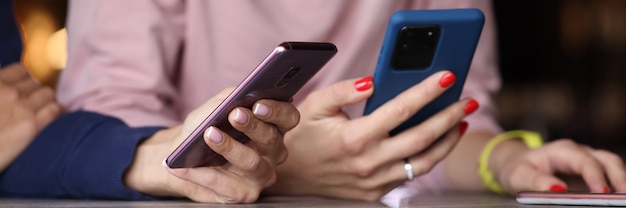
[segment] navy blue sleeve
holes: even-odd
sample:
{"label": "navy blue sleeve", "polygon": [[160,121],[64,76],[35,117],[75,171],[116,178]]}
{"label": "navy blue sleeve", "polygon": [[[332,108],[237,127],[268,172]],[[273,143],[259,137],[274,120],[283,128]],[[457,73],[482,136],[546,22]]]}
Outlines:
{"label": "navy blue sleeve", "polygon": [[20,34],[14,16],[13,9],[12,0],[0,0],[0,66],[5,66],[15,62],[19,62],[21,57],[22,49],[22,43]]}
{"label": "navy blue sleeve", "polygon": [[78,111],[64,115],[46,127],[14,162],[0,176],[0,196],[5,197],[69,198],[92,199],[141,200],[153,200],[159,198],[144,195],[125,186],[123,182],[123,174],[131,163],[137,146],[140,142],[163,128],[160,127],[131,128],[121,121],[115,118],[91,112]]}

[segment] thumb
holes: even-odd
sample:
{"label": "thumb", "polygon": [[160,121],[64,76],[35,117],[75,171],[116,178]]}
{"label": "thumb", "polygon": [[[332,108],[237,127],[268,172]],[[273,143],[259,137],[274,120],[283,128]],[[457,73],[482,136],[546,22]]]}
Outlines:
{"label": "thumb", "polygon": [[300,106],[302,112],[310,112],[314,115],[327,116],[331,116],[341,112],[343,107],[346,105],[352,105],[366,100],[373,92],[373,87],[372,76],[366,76],[366,77],[344,80],[334,84],[324,89],[315,91],[307,96]]}

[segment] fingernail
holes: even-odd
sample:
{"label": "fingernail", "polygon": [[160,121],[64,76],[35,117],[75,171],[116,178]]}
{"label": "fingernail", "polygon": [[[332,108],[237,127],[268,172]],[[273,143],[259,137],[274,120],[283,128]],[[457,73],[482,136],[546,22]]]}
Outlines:
{"label": "fingernail", "polygon": [[603,191],[605,193],[610,193],[611,191],[611,189],[607,187],[605,187]]}
{"label": "fingernail", "polygon": [[205,137],[208,137],[210,141],[215,142],[213,143],[220,144],[223,140],[223,138],[220,132],[215,129],[215,127],[211,126],[205,133]]}
{"label": "fingernail", "polygon": [[237,123],[244,124],[246,124],[247,123],[249,119],[247,114],[242,111],[241,109],[237,108],[235,109],[236,113],[234,119]]}
{"label": "fingernail", "polygon": [[456,76],[451,72],[446,72],[441,78],[439,82],[439,83],[442,88],[446,88],[453,84],[456,80]]}
{"label": "fingernail", "polygon": [[365,91],[369,89],[373,86],[372,76],[367,76],[355,82],[355,86],[356,90],[360,92],[361,91]]}
{"label": "fingernail", "polygon": [[466,131],[468,127],[468,123],[466,121],[462,121],[460,124],[459,131],[459,137],[462,137]]}
{"label": "fingernail", "polygon": [[252,113],[258,116],[265,117],[269,115],[270,111],[269,107],[263,104],[259,103],[257,103],[254,108]]}
{"label": "fingernail", "polygon": [[473,99],[471,99],[466,105],[464,111],[466,115],[468,115],[472,113],[476,110],[477,110],[479,106],[478,102]]}
{"label": "fingernail", "polygon": [[555,192],[564,192],[568,190],[563,186],[559,185],[558,185],[553,185],[550,187],[550,191]]}

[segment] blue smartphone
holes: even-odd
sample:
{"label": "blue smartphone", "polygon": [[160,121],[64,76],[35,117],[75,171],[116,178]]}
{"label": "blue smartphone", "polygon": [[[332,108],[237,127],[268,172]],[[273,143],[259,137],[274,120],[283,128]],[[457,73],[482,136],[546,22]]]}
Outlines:
{"label": "blue smartphone", "polygon": [[396,12],[390,17],[375,71],[373,76],[374,88],[373,94],[367,101],[364,112],[366,116],[386,102],[431,75],[442,70],[448,70],[453,72],[457,78],[456,82],[443,94],[423,108],[413,116],[390,132],[391,136],[418,124],[453,103],[458,101],[484,24],[484,15],[480,10],[472,8],[466,9],[428,10],[404,10]]}

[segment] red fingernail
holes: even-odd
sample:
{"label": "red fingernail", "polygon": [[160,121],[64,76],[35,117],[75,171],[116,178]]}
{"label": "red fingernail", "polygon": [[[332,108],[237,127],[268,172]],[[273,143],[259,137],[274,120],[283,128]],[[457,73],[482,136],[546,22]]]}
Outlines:
{"label": "red fingernail", "polygon": [[456,80],[456,76],[451,72],[446,72],[441,78],[439,82],[439,83],[442,88],[446,88],[453,84]]}
{"label": "red fingernail", "polygon": [[357,91],[365,91],[369,89],[373,86],[372,77],[373,76],[367,76],[355,82],[355,87]]}
{"label": "red fingernail", "polygon": [[611,189],[607,187],[605,187],[603,191],[605,193],[610,193],[611,191]]}
{"label": "red fingernail", "polygon": [[474,112],[479,106],[478,102],[473,99],[471,99],[466,105],[464,111],[466,115],[468,115]]}
{"label": "red fingernail", "polygon": [[466,121],[462,121],[460,124],[459,131],[459,137],[462,137],[466,131],[468,126],[468,123]]}
{"label": "red fingernail", "polygon": [[563,186],[559,185],[558,185],[553,185],[550,187],[550,191],[555,192],[564,192],[568,190]]}

